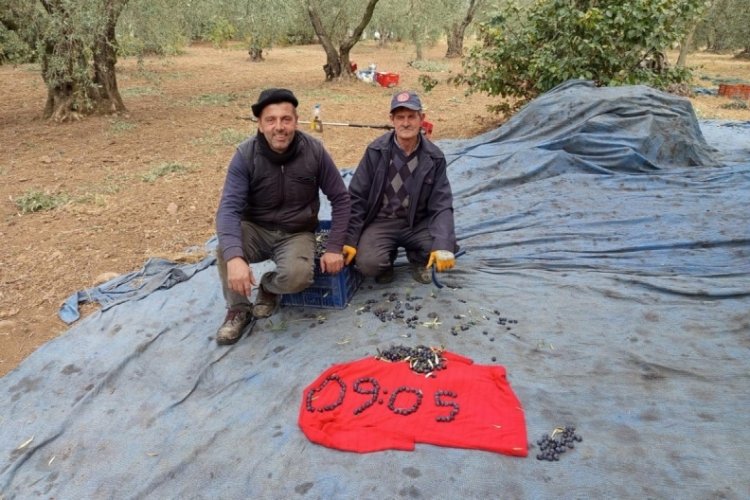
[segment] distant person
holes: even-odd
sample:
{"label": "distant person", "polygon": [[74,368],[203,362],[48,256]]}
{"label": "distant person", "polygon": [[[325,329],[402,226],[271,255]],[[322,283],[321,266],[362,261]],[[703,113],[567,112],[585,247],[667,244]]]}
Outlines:
{"label": "distant person", "polygon": [[[235,343],[253,318],[268,318],[278,307],[280,294],[300,292],[313,283],[316,246],[314,232],[318,224],[319,189],[328,197],[332,207],[332,224],[320,262],[321,271],[336,274],[345,266],[342,249],[349,218],[350,199],[342,178],[330,156],[318,140],[298,130],[297,99],[290,90],[271,88],[262,91],[256,103],[251,106],[254,116],[258,118],[258,133],[240,144],[230,162],[216,218],[218,268],[228,312],[216,336],[217,343],[223,345]],[[276,265],[275,271],[265,274],[259,284],[248,264],[272,258]],[[254,306],[248,299],[253,286],[259,286]]]}
{"label": "distant person", "polygon": [[421,101],[412,90],[395,93],[391,100],[390,117],[394,130],[383,135],[369,144],[350,182],[351,214],[346,241],[351,254],[356,254],[356,266],[366,276],[374,277],[377,283],[390,283],[394,277],[393,264],[400,246],[404,248],[415,280],[424,284],[430,283],[432,265],[438,272],[454,268],[457,248],[454,224],[452,193],[446,171],[446,161],[443,152],[420,132],[424,117]]}

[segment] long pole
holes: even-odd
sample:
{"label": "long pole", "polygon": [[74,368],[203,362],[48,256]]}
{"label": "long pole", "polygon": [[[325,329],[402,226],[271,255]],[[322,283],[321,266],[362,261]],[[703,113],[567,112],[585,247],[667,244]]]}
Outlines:
{"label": "long pole", "polygon": [[[377,124],[362,124],[356,123],[334,122],[318,122],[325,126],[342,126],[360,128],[368,128],[389,130],[393,129],[393,126],[385,124],[381,125]],[[244,120],[248,120],[250,121],[257,122],[257,118],[253,117],[238,117]],[[310,121],[300,120],[297,122],[300,124],[305,124],[309,125],[315,122]]]}

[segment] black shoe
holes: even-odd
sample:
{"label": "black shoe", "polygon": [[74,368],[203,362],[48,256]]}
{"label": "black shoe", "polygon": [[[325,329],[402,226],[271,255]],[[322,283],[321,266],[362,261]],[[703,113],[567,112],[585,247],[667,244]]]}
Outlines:
{"label": "black shoe", "polygon": [[279,295],[266,291],[262,285],[258,288],[258,294],[252,312],[254,317],[258,319],[268,318],[275,313],[279,303]]}
{"label": "black shoe", "polygon": [[223,323],[216,333],[216,341],[218,345],[230,345],[235,343],[240,339],[245,328],[252,320],[250,312],[246,310],[233,310],[229,309]]}
{"label": "black shoe", "polygon": [[376,283],[381,284],[387,284],[392,282],[394,278],[394,271],[393,267],[391,267],[381,273],[374,278]]}
{"label": "black shoe", "polygon": [[432,282],[431,269],[424,265],[420,265],[412,264],[411,266],[412,276],[414,280],[420,283],[425,284],[429,284]]}

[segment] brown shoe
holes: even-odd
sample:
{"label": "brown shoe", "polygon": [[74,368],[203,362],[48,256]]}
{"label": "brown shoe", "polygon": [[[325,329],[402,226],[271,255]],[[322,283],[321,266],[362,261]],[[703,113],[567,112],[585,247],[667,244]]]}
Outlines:
{"label": "brown shoe", "polygon": [[216,341],[218,345],[230,345],[236,343],[241,337],[248,324],[252,321],[252,317],[249,311],[245,310],[234,310],[230,309],[227,313],[223,323],[216,333]]}
{"label": "brown shoe", "polygon": [[424,284],[430,284],[432,281],[431,268],[427,268],[425,265],[421,265],[411,264],[412,275],[413,279],[418,282]]}
{"label": "brown shoe", "polygon": [[394,278],[394,270],[392,266],[386,270],[375,276],[375,282],[379,284],[387,284],[392,282]]}
{"label": "brown shoe", "polygon": [[258,290],[258,294],[252,312],[254,317],[258,319],[267,318],[274,314],[279,304],[279,296],[265,290],[263,286],[261,285]]}

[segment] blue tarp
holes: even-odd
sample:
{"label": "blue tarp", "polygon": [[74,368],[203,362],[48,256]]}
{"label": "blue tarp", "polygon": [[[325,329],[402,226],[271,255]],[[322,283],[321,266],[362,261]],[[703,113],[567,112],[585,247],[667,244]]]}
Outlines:
{"label": "blue tarp", "polygon": [[[4,402],[0,411],[0,494],[7,498],[747,498],[750,494],[747,467],[750,445],[744,437],[750,418],[750,123],[698,122],[688,101],[644,87],[598,88],[576,80],[540,96],[500,128],[472,139],[440,142],[449,159],[459,243],[466,251],[457,268],[443,277],[446,288],[415,284],[403,268],[390,286],[366,281],[345,310],[283,308],[276,317],[258,322],[251,336],[230,347],[217,347],[212,337],[225,312],[215,266],[178,267],[190,279],[166,281],[161,265],[108,285],[131,296],[90,316],[38,350],[0,381]],[[525,410],[531,449],[528,459],[424,444],[410,452],[346,453],[309,443],[296,424],[303,388],[329,366],[370,355],[393,344],[439,345],[483,364],[502,364]],[[557,462],[537,461],[535,440],[566,423],[575,425],[584,441]],[[382,309],[393,308],[392,294],[421,306],[419,327],[411,329],[398,320],[384,321],[361,308],[373,300]]]}

